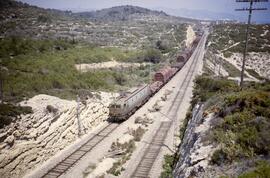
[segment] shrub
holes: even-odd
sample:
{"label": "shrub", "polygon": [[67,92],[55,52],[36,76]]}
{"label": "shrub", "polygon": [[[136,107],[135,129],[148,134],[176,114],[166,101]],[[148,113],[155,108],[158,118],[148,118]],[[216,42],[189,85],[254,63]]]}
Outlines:
{"label": "shrub", "polygon": [[[116,60],[133,62],[135,61],[131,61],[137,57],[143,58],[144,54],[140,51],[134,50],[123,50],[116,48],[102,48],[89,45],[76,48],[68,42],[56,40],[57,41],[47,40],[30,40],[19,38],[15,38],[15,43],[18,44],[29,43],[28,47],[19,52],[17,56],[14,56],[12,60],[9,57],[9,53],[14,53],[14,49],[12,47],[11,39],[6,39],[0,40],[0,44],[4,44],[4,46],[0,45],[0,57],[3,57],[2,62],[5,67],[9,69],[9,75],[5,76],[4,80],[10,81],[4,85],[5,101],[19,101],[24,97],[31,97],[40,93],[49,94],[73,100],[77,89],[90,90],[101,90],[106,91],[111,90],[115,90],[119,88],[123,89],[123,86],[135,86],[139,83],[146,82],[149,78],[147,75],[149,72],[148,68],[135,69],[131,70],[128,69],[118,70],[107,69],[97,70],[81,73],[75,69],[74,65],[78,62],[81,63],[88,63],[109,61],[112,57]],[[61,46],[61,48],[68,50],[61,50],[54,54],[54,46]],[[6,56],[1,56],[3,53]]]}
{"label": "shrub", "polygon": [[261,77],[255,70],[251,69],[246,69],[247,72],[254,77],[260,80],[264,80],[264,77]]}
{"label": "shrub", "polygon": [[215,123],[211,123],[211,126],[209,140],[217,143],[221,148],[214,153],[212,157],[212,163],[215,164],[230,163],[245,158],[253,158],[259,155],[262,156],[267,156],[270,152],[270,139],[269,135],[270,125],[270,97],[269,82],[259,83],[247,83],[246,87],[241,92],[238,87],[234,82],[222,79],[218,80],[218,79],[202,76],[196,78],[194,90],[194,94],[192,102],[193,106],[199,101],[206,101],[205,108],[209,111],[215,111]]}
{"label": "shrub", "polygon": [[122,74],[120,73],[113,73],[113,76],[116,83],[117,84],[122,86],[125,85],[125,84],[127,81],[126,77]]}
{"label": "shrub", "polygon": [[54,113],[54,114],[58,112],[58,109],[54,107],[51,105],[47,105],[47,107],[46,108],[49,113]]}
{"label": "shrub", "polygon": [[17,106],[10,104],[0,104],[0,128],[4,128],[3,127],[10,124],[15,119],[22,114],[27,114],[32,113],[32,108],[27,106],[25,107]]}
{"label": "shrub", "polygon": [[145,52],[144,61],[146,62],[159,63],[161,59],[162,54],[160,53],[161,52],[155,49],[149,49]]}
{"label": "shrub", "polygon": [[240,89],[235,82],[229,80],[223,79],[217,79],[204,76],[200,76],[195,79],[195,85],[193,93],[193,98],[192,103],[193,107],[197,102],[202,101],[206,101],[214,95],[221,93],[226,93],[230,92],[237,91]]}
{"label": "shrub", "polygon": [[[270,116],[269,112],[270,104],[270,93],[262,91],[242,91],[226,95],[223,97],[225,102],[220,112],[223,114],[220,114],[224,117],[223,122],[219,125],[217,125],[213,128],[212,133],[216,141],[223,146],[222,150],[217,151],[213,156],[213,163],[219,164],[220,158],[221,157],[223,161],[231,162],[243,158],[251,158],[257,155],[268,155],[270,152],[270,140],[269,136],[270,122]],[[225,108],[233,108],[228,112],[224,112],[229,110]]]}
{"label": "shrub", "polygon": [[120,172],[124,170],[125,169],[121,166],[126,163],[126,161],[130,159],[130,157],[136,146],[134,140],[130,140],[130,141],[123,144],[121,144],[118,142],[113,142],[111,146],[111,150],[120,149],[124,151],[123,156],[120,158],[119,158],[117,162],[113,163],[113,165],[107,172],[107,173],[112,174],[116,176],[120,175],[122,173]]}
{"label": "shrub", "polygon": [[211,163],[214,164],[220,165],[224,163],[225,163],[228,158],[226,157],[228,157],[227,153],[226,153],[221,149],[217,149],[219,150],[216,150],[213,154],[211,158]]}
{"label": "shrub", "polygon": [[134,140],[138,142],[139,141],[140,141],[142,137],[145,132],[145,129],[141,128],[143,127],[139,127],[135,130],[132,130],[132,131],[131,135],[134,136]]}
{"label": "shrub", "polygon": [[38,16],[37,21],[42,23],[51,22],[51,18],[47,15],[42,15],[42,14]]}
{"label": "shrub", "polygon": [[162,166],[163,168],[163,170],[160,176],[160,178],[173,178],[172,171],[173,173],[173,169],[174,159],[173,155],[165,155],[164,158],[164,162]]}
{"label": "shrub", "polygon": [[238,176],[240,177],[237,178],[269,178],[270,176],[270,164],[268,162],[264,161],[260,161],[256,167],[255,170],[250,171],[242,174]]}

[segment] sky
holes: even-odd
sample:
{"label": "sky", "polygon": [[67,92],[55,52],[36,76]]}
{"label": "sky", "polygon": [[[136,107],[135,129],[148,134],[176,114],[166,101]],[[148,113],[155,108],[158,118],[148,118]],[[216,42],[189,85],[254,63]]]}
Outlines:
{"label": "sky", "polygon": [[[123,5],[134,5],[147,8],[154,9],[164,9],[169,12],[169,9],[179,10],[183,8],[193,10],[203,10],[231,14],[235,16],[240,16],[244,17],[247,16],[247,12],[235,12],[234,9],[237,8],[248,7],[248,3],[236,3],[235,0],[19,0],[24,2],[41,7],[47,8],[51,8],[65,10],[79,11],[94,10],[116,6]],[[269,9],[266,11],[258,11],[254,12],[253,20],[260,21],[264,21],[270,23],[270,2],[265,3],[255,3],[255,7],[261,7],[263,6]]]}

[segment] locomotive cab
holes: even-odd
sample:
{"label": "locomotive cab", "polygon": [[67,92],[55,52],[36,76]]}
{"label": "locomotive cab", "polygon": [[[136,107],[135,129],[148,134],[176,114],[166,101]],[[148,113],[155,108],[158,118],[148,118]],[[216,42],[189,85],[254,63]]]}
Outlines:
{"label": "locomotive cab", "polygon": [[109,114],[112,116],[120,115],[118,114],[121,113],[121,108],[122,108],[121,104],[117,103],[112,103],[111,105],[110,103],[109,110]]}
{"label": "locomotive cab", "polygon": [[125,95],[123,95],[118,98],[110,105],[109,106],[109,115],[111,120],[114,121],[121,121],[125,120],[131,115],[144,103],[145,103],[150,96],[151,95],[151,91],[149,85],[144,85],[139,88],[137,88],[131,92],[130,92]]}
{"label": "locomotive cab", "polygon": [[122,114],[124,114],[127,107],[127,105],[122,103],[116,102],[115,102],[109,105],[109,116],[114,120],[120,120],[124,119],[124,115]]}

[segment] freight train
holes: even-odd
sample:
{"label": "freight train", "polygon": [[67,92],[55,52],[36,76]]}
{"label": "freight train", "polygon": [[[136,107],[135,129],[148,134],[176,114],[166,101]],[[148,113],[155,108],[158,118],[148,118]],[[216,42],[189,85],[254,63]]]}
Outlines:
{"label": "freight train", "polygon": [[162,88],[178,71],[180,71],[185,64],[191,56],[194,51],[196,48],[202,36],[198,36],[193,42],[192,46],[190,49],[186,49],[181,55],[177,56],[175,63],[173,65],[164,67],[157,71],[154,75],[153,81],[149,84],[145,84],[128,93],[117,98],[114,102],[109,105],[109,120],[112,121],[123,121],[127,119],[139,108],[145,103],[148,101],[151,96],[152,96]]}

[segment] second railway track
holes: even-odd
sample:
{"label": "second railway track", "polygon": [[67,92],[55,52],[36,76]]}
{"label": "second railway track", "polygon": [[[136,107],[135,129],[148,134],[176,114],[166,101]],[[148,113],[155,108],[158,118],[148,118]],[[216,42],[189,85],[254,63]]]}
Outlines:
{"label": "second railway track", "polygon": [[173,121],[177,115],[177,112],[183,100],[186,90],[188,87],[193,75],[194,69],[198,60],[201,51],[202,46],[204,43],[204,39],[202,39],[199,44],[195,53],[194,58],[188,70],[188,72],[183,81],[173,101],[168,110],[167,115],[171,120],[172,121],[162,122],[154,135],[150,143],[147,148],[146,148],[140,161],[138,165],[132,174],[131,178],[148,178],[151,170],[155,161],[158,156],[166,138],[169,131],[172,125]]}
{"label": "second railway track", "polygon": [[59,177],[63,175],[72,167],[84,156],[92,150],[112,132],[120,125],[118,124],[110,123],[99,131],[99,132],[92,137],[85,143],[60,162],[47,172],[42,178],[55,178]]}
{"label": "second railway track", "polygon": [[[56,178],[64,175],[84,156],[91,151],[120,125],[118,124],[110,123],[102,129],[85,143],[62,160],[62,161],[58,163],[45,174],[41,178]],[[167,122],[162,122],[154,136],[149,146],[144,153],[143,158],[132,175],[132,177],[148,177],[148,175],[151,170],[153,164],[155,160],[159,153],[163,143],[167,136],[168,131],[172,125],[172,121]],[[195,55],[196,59],[193,60],[191,65],[188,71],[188,73],[181,85],[173,102],[167,113],[170,117],[170,118],[174,118],[176,116],[177,108],[183,100],[183,96],[178,95],[185,95],[180,91],[182,88],[186,89],[192,76],[194,63],[196,63],[199,49]],[[201,41],[199,46],[197,47],[201,46]],[[171,115],[170,113],[176,113]]]}

